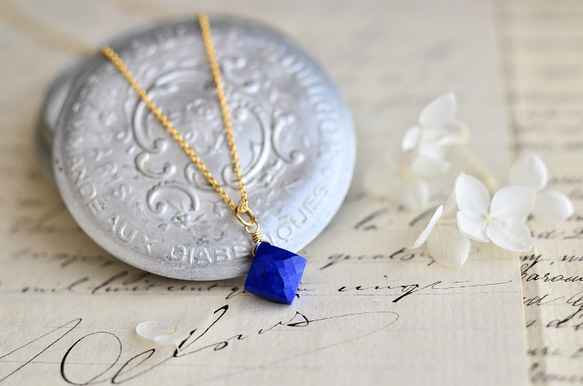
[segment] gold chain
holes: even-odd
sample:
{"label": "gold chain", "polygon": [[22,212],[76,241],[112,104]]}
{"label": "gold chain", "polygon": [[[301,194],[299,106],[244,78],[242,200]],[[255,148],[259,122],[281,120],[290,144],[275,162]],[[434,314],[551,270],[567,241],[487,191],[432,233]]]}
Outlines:
{"label": "gold chain", "polygon": [[203,40],[217,91],[217,97],[220,107],[223,120],[224,121],[228,144],[232,160],[233,168],[236,174],[242,202],[241,207],[241,213],[246,212],[248,207],[248,199],[243,180],[238,153],[236,145],[231,121],[220,70],[216,56],[211,34],[210,24],[206,14],[200,13],[198,18]]}
{"label": "gold chain", "polygon": [[256,245],[263,240],[260,231],[260,225],[248,205],[248,196],[244,185],[240,162],[235,140],[221,75],[212,39],[209,20],[206,14],[200,12],[198,19],[205,48],[217,92],[217,96],[223,120],[234,172],[235,172],[241,197],[241,204],[237,205],[228,195],[185,139],[174,127],[167,117],[151,99],[140,85],[117,53],[107,46],[102,47],[100,52],[110,60],[172,137],[197,167],[209,183],[235,213],[236,217],[243,225],[247,233],[251,235]]}

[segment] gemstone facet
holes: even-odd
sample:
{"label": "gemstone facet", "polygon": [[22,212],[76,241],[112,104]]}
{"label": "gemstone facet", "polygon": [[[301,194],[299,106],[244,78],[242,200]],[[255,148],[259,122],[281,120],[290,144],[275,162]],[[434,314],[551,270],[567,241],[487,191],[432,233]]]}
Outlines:
{"label": "gemstone facet", "polygon": [[296,293],[307,262],[306,259],[289,251],[272,245],[268,243],[262,242],[257,248],[253,262],[245,282],[244,288],[248,292],[271,301],[287,304],[291,304],[294,298]]}

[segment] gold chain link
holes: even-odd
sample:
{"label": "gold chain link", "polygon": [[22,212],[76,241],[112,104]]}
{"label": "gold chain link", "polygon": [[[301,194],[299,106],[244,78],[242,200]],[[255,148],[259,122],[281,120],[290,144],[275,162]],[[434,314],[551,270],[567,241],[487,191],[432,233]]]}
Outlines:
{"label": "gold chain link", "polygon": [[206,14],[200,12],[198,19],[201,30],[202,36],[217,92],[217,98],[219,103],[227,137],[228,145],[230,152],[232,161],[233,169],[236,174],[242,202],[240,212],[246,212],[248,208],[248,199],[243,180],[238,153],[236,145],[231,121],[220,70],[216,56],[211,34],[210,24]]}
{"label": "gold chain link", "polygon": [[[100,52],[110,60],[172,137],[197,167],[209,183],[235,213],[236,217],[243,225],[247,233],[251,235],[256,245],[263,240],[259,231],[260,225],[248,205],[248,198],[244,183],[237,149],[220,70],[216,56],[211,34],[210,24],[206,14],[200,12],[198,19],[205,48],[217,92],[217,96],[223,120],[233,167],[236,176],[241,197],[241,204],[237,205],[228,195],[185,139],[174,127],[167,117],[151,99],[140,85],[119,55],[108,46],[101,47]],[[247,219],[242,216],[246,215]]]}

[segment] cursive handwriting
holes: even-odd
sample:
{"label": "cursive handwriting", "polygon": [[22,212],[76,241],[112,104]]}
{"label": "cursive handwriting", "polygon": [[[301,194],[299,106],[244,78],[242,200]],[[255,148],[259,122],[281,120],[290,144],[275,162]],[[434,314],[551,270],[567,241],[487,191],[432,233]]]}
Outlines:
{"label": "cursive handwriting", "polygon": [[432,265],[435,261],[432,257],[425,254],[421,251],[411,251],[404,247],[394,252],[389,254],[361,255],[352,255],[344,253],[338,253],[327,256],[327,263],[320,267],[320,271],[326,269],[338,264],[347,262],[358,261],[390,260],[401,261],[414,261],[420,260],[428,266]]}
{"label": "cursive handwriting", "polygon": [[31,235],[32,234],[61,234],[82,233],[81,229],[77,224],[67,221],[63,224],[58,223],[56,224],[50,222],[62,215],[69,215],[63,203],[59,203],[59,204],[40,213],[40,214],[32,216],[30,215],[26,215],[16,218],[10,228],[10,233],[14,234],[18,234],[22,233]]}
{"label": "cursive handwriting", "polygon": [[[336,291],[341,292],[354,292],[370,294],[373,293],[386,293],[390,296],[396,296],[396,298],[392,300],[393,304],[398,302],[409,296],[424,290],[434,291],[435,290],[446,290],[468,288],[473,288],[494,286],[507,284],[511,281],[474,284],[467,282],[457,282],[446,284],[439,280],[426,284],[414,283],[400,284],[362,285],[358,285],[350,287],[344,286],[341,287]],[[396,294],[391,291],[396,290]],[[388,278],[385,274],[384,278]]]}
{"label": "cursive handwriting", "polygon": [[376,230],[379,228],[375,221],[375,220],[384,215],[389,213],[389,208],[385,207],[384,208],[378,209],[367,215],[356,223],[353,228],[356,230],[364,230],[362,231]]}
{"label": "cursive handwriting", "polygon": [[185,282],[169,279],[161,278],[146,272],[138,271],[121,270],[104,277],[94,278],[90,276],[85,276],[73,279],[70,282],[60,283],[54,286],[49,286],[31,285],[20,288],[19,292],[25,294],[54,293],[88,293],[94,295],[104,293],[120,293],[143,292],[159,291],[170,292],[212,292],[210,291],[229,289],[230,293],[225,297],[228,299],[243,291],[238,287],[229,285],[228,283],[210,282],[207,283]]}
{"label": "cursive handwriting", "polygon": [[[22,351],[28,350],[29,354],[28,358],[24,360],[21,364],[4,376],[0,376],[0,382],[2,382],[9,378],[16,373],[21,370],[63,338],[79,325],[82,319],[78,318],[66,323],[52,330],[29,341],[5,354],[0,355],[0,363],[7,361],[17,354]],[[48,345],[44,346],[37,350],[34,345],[36,342],[40,343],[47,340],[49,341]]]}
{"label": "cursive handwriting", "polygon": [[39,252],[33,250],[29,247],[26,247],[19,250],[13,251],[9,255],[14,259],[22,259],[24,258],[33,260],[57,262],[60,268],[65,268],[78,263],[87,263],[95,265],[99,267],[105,267],[110,266],[118,262],[118,260],[107,254],[98,254],[92,255],[90,254],[58,252],[57,253]]}
{"label": "cursive handwriting", "polygon": [[529,370],[530,379],[532,383],[537,384],[579,384],[583,383],[583,374],[562,374],[551,371],[545,369],[537,362],[532,364]]}
{"label": "cursive handwriting", "polygon": [[[526,327],[540,326],[546,329],[561,330],[570,329],[574,331],[583,331],[583,291],[579,289],[583,279],[583,275],[568,273],[571,266],[583,262],[583,257],[579,255],[560,255],[554,258],[546,258],[541,254],[521,255],[521,278],[524,283],[537,282],[546,286],[563,286],[560,292],[553,291],[553,287],[540,287],[547,288],[545,292],[539,290],[537,294],[523,297],[523,303],[526,308],[533,307],[543,307],[549,305],[555,306],[556,311],[549,313],[545,313],[529,319],[526,323]],[[553,315],[553,318],[543,318],[543,315]]]}
{"label": "cursive handwriting", "polygon": [[[539,281],[545,283],[554,283],[558,282],[567,283],[575,283],[583,281],[583,275],[570,275],[548,271],[541,272],[539,268],[538,272],[533,272],[535,267],[540,268],[540,262],[547,261],[549,265],[553,265],[556,260],[551,260],[543,259],[542,255],[538,254],[520,256],[522,264],[521,265],[521,277],[524,282]],[[583,261],[582,256],[564,255],[559,258],[556,261],[563,263],[570,263]]]}
{"label": "cursive handwriting", "polygon": [[[248,344],[267,335],[276,340],[284,332],[299,329],[308,329],[317,324],[316,331],[327,328],[333,331],[334,323],[344,320],[353,320],[361,326],[366,326],[350,337],[330,334],[328,338],[313,344],[307,336],[305,344],[306,350],[302,353],[292,352],[283,355],[296,356],[356,340],[388,328],[398,320],[399,315],[391,311],[370,311],[312,317],[296,310],[288,319],[267,323],[266,327],[253,330],[249,330],[232,321],[228,321],[229,306],[225,305],[216,309],[211,320],[203,327],[193,328],[188,337],[172,352],[152,348],[136,353],[127,352],[123,342],[115,333],[108,331],[81,332],[80,336],[74,337],[72,333],[82,322],[81,318],[74,319],[44,334],[34,338],[7,353],[0,355],[0,370],[13,364],[12,357],[27,358],[5,375],[0,375],[1,383],[32,364],[34,360],[54,346],[58,342],[69,336],[74,339],[61,356],[59,372],[62,379],[71,385],[87,385],[99,383],[120,384],[135,379],[153,371],[171,361],[176,361],[181,358],[199,355],[207,356],[237,344]],[[97,347],[109,356],[80,373],[73,370],[84,362],[83,353],[93,351]],[[265,353],[265,362],[273,361],[274,353]],[[370,318],[381,320],[380,324],[374,325]],[[129,359],[121,362],[121,357],[132,355]],[[294,339],[301,339],[301,335],[294,334]],[[277,335],[269,334],[274,331],[278,331]],[[283,357],[275,361],[287,359]]]}

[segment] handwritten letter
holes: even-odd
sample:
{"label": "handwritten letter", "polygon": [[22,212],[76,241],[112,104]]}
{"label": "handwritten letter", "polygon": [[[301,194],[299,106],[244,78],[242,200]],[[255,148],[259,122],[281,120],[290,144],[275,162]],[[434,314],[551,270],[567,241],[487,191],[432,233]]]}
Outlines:
{"label": "handwritten letter", "polygon": [[583,384],[583,214],[583,167],[581,160],[583,144],[583,52],[577,48],[583,38],[583,10],[580,3],[571,1],[561,1],[550,4],[542,2],[516,3],[500,3],[505,53],[514,122],[514,145],[517,151],[535,151],[548,163],[550,177],[549,188],[561,191],[569,195],[574,204],[576,213],[564,224],[553,226],[532,222],[534,228],[535,246],[533,253],[521,257],[521,264],[528,343],[529,375],[532,384]]}
{"label": "handwritten letter", "polygon": [[[243,278],[213,282],[185,282],[158,277],[124,265],[98,247],[78,228],[60,200],[58,192],[41,175],[34,156],[33,135],[44,88],[71,57],[56,48],[45,46],[22,28],[0,20],[0,51],[6,60],[0,61],[0,215],[0,384],[70,384],[185,385],[213,384],[270,385],[274,384],[517,385],[526,383],[525,346],[518,257],[487,245],[474,249],[468,263],[461,269],[443,268],[422,252],[407,250],[426,220],[409,225],[417,214],[403,211],[390,202],[366,196],[360,187],[363,171],[398,146],[403,133],[415,122],[422,107],[443,92],[456,91],[460,101],[459,115],[471,124],[474,148],[499,176],[507,165],[507,128],[493,11],[488,2],[478,0],[331,2],[254,0],[249,2],[201,1],[196,5],[209,11],[239,14],[282,29],[321,62],[344,93],[356,121],[359,154],[352,188],[338,215],[323,233],[301,252],[309,261],[297,298],[291,307],[270,303],[242,292]],[[17,5],[32,18],[67,33],[97,41],[144,22],[122,2],[87,0],[82,7],[67,0],[52,1],[50,11],[42,0],[26,0]],[[186,325],[186,337],[177,347],[160,345],[135,334],[136,324],[149,320]],[[183,15],[195,11],[190,1],[168,2],[168,12]],[[212,317],[198,326],[199,313],[212,313]]]}

